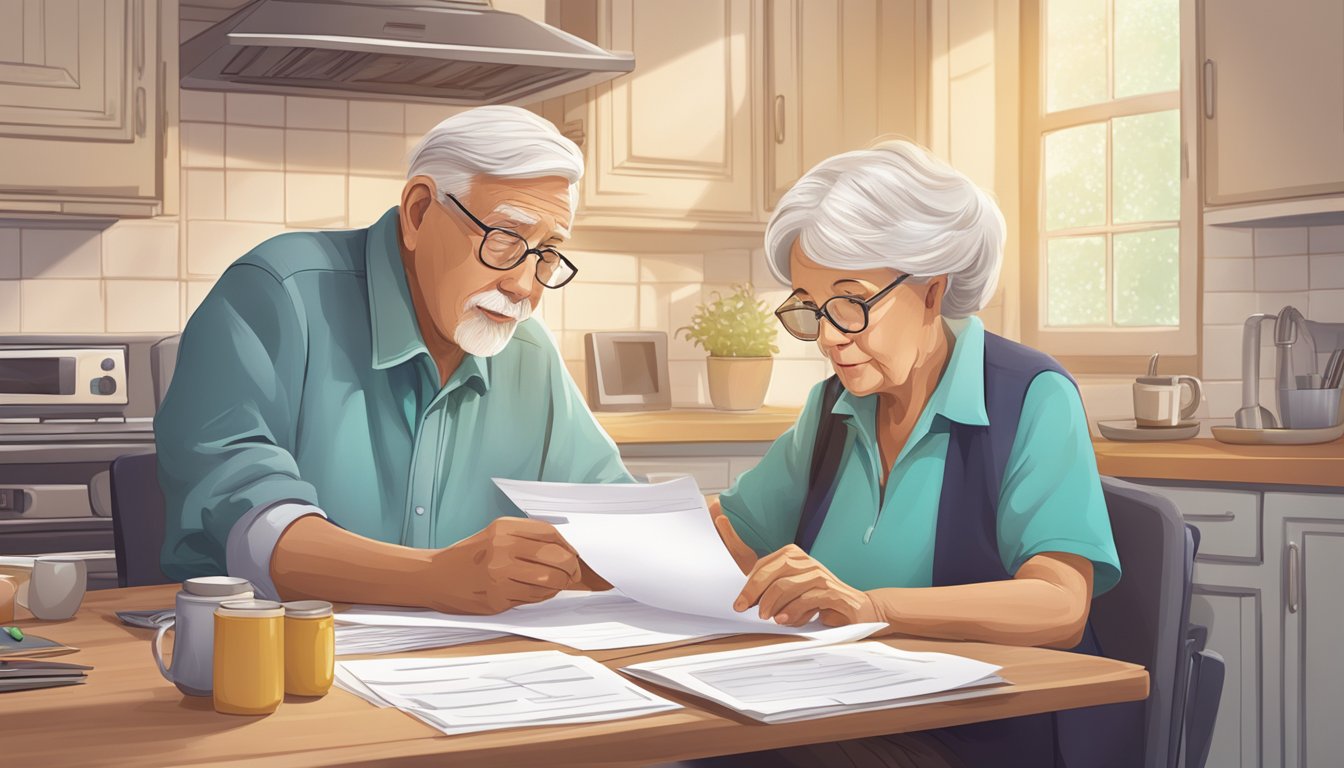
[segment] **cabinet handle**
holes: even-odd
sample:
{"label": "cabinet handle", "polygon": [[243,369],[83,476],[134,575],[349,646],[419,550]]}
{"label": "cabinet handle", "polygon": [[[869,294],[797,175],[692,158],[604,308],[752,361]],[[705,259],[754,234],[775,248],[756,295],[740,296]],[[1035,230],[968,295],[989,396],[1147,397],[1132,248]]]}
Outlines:
{"label": "cabinet handle", "polygon": [[782,144],[785,140],[785,96],[781,94],[775,97],[775,140],[777,144]]}
{"label": "cabinet handle", "polygon": [[159,120],[156,130],[156,135],[160,145],[163,159],[168,157],[168,150],[166,132],[169,116],[166,94],[167,62],[159,61],[159,76],[157,93],[158,103]]}
{"label": "cabinet handle", "polygon": [[1211,513],[1207,514],[1189,513],[1182,515],[1186,520],[1205,521],[1223,521],[1235,519],[1235,513],[1231,511],[1225,511],[1220,513]]}
{"label": "cabinet handle", "polygon": [[145,32],[144,9],[144,0],[136,0],[133,6],[134,46],[134,56],[137,79],[142,79],[144,74],[145,56]]}
{"label": "cabinet handle", "polygon": [[1295,542],[1289,542],[1288,547],[1288,566],[1287,605],[1289,613],[1297,613],[1299,605],[1299,582],[1300,560],[1299,548]]}
{"label": "cabinet handle", "polygon": [[144,87],[137,87],[135,94],[135,131],[138,138],[144,138],[146,129],[147,115],[147,96]]}
{"label": "cabinet handle", "polygon": [[1215,62],[1211,59],[1206,59],[1203,65],[1204,85],[1204,115],[1206,119],[1213,119],[1215,114],[1215,93],[1216,89],[1215,70]]}

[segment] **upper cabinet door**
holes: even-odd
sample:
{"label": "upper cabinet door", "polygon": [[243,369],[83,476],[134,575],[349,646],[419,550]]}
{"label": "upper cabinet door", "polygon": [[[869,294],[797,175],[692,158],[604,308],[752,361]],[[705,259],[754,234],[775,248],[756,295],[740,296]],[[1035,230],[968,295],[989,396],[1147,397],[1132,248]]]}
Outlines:
{"label": "upper cabinet door", "polygon": [[588,177],[583,185],[586,214],[651,220],[673,228],[691,221],[713,223],[749,223],[759,221],[757,162],[753,156],[753,75],[756,46],[753,13],[758,6],[750,0],[602,0],[598,10],[599,41],[609,49],[634,51],[636,71],[593,89],[587,150]]}
{"label": "upper cabinet door", "polygon": [[766,92],[766,209],[773,209],[779,198],[813,165],[835,154],[863,148],[881,135],[892,134],[913,140],[918,140],[917,82],[924,74],[920,61],[925,52],[919,34],[922,3],[909,0],[766,0],[767,53]]}
{"label": "upper cabinet door", "polygon": [[1202,55],[1200,61],[1205,159],[1206,202],[1211,205],[1264,201],[1344,191],[1344,4],[1337,0],[1201,0]]}
{"label": "upper cabinet door", "polygon": [[0,158],[0,211],[11,214],[153,215],[163,199],[169,101],[175,103],[176,86],[167,90],[167,79],[176,75],[176,46],[177,3],[151,0],[0,0]]}

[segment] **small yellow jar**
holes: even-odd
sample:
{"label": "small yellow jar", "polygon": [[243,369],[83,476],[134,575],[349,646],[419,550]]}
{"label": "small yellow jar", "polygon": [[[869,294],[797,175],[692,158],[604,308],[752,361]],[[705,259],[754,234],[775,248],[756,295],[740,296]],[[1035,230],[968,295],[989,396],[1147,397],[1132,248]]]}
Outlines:
{"label": "small yellow jar", "polygon": [[285,602],[284,639],[285,647],[284,689],[287,694],[302,696],[324,696],[332,686],[334,669],[334,621],[332,603],[316,600]]}
{"label": "small yellow jar", "polygon": [[214,612],[213,701],[215,710],[220,713],[246,715],[272,714],[284,698],[284,610],[279,602],[260,600],[239,600],[223,602]]}

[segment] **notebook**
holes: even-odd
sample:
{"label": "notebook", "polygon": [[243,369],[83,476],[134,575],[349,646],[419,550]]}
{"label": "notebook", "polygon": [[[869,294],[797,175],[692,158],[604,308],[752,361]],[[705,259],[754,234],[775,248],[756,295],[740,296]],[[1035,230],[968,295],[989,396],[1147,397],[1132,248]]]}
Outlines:
{"label": "notebook", "polygon": [[92,667],[74,664],[23,659],[23,660],[0,661],[0,693],[25,690],[82,684],[86,678],[86,674]]}
{"label": "notebook", "polygon": [[0,660],[23,658],[33,658],[62,655],[75,652],[79,649],[42,637],[25,633],[23,641],[13,639],[8,633],[0,632]]}

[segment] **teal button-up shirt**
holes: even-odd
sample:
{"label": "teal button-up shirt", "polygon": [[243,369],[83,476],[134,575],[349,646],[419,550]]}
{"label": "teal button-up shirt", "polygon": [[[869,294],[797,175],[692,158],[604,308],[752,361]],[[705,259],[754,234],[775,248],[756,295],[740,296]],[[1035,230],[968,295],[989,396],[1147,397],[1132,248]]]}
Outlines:
{"label": "teal button-up shirt", "polygon": [[[876,434],[877,395],[858,397],[842,392],[832,411],[845,416],[852,434],[840,466],[835,497],[810,553],[846,583],[858,589],[931,586],[934,544],[951,421],[971,425],[988,425],[984,391],[984,327],[975,317],[949,324],[958,335],[945,371],[894,463],[882,499],[879,478],[883,469]],[[1118,582],[1120,570],[1083,407],[1076,386],[1056,372],[1038,374],[1029,387],[1000,491],[997,532],[999,553],[1007,572],[1014,573],[1029,557],[1046,552],[1065,552],[1085,557],[1094,564],[1094,594],[1101,594]],[[822,393],[820,384],[812,390],[797,423],[774,443],[759,465],[743,474],[721,498],[722,508],[743,540],[762,555],[794,542],[805,494]]]}
{"label": "teal button-up shirt", "polygon": [[492,483],[491,477],[572,482],[631,482],[615,446],[587,409],[545,328],[535,318],[521,323],[504,351],[488,359],[467,355],[444,386],[420,335],[398,246],[396,207],[367,229],[285,234],[266,241],[228,268],[186,325],[171,386],[155,420],[160,482],[168,509],[162,568],[173,579],[225,572],[225,546],[232,525],[250,511],[287,501],[315,505],[340,527],[372,539],[418,547],[446,547],[478,531],[500,516],[521,514]]}

